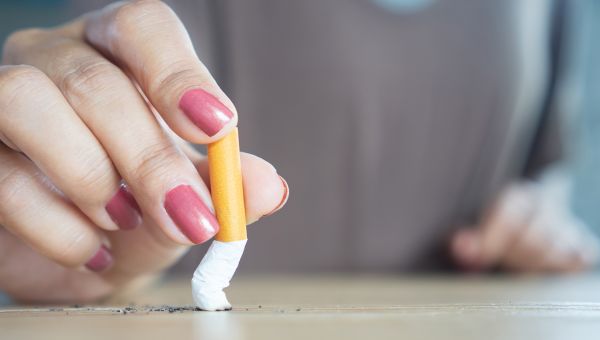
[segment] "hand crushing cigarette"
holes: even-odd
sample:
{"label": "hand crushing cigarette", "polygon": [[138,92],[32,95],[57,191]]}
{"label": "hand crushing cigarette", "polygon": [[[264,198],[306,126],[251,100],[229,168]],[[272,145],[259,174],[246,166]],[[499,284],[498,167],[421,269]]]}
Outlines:
{"label": "hand crushing cigarette", "polygon": [[195,271],[192,280],[192,292],[195,303],[200,308],[207,311],[230,310],[232,306],[227,299],[223,289],[229,286],[230,281],[234,274],[243,253],[247,240],[245,209],[239,149],[238,132],[236,127],[233,131],[220,140],[208,145],[208,153],[211,189],[212,197],[220,227],[219,231],[205,256]]}
{"label": "hand crushing cigarette", "polygon": [[[19,30],[3,43],[0,73],[0,178],[8,180],[0,181],[0,253],[11,253],[0,260],[0,290],[16,301],[44,304],[78,304],[94,302],[121,291],[122,287],[145,277],[154,276],[172,265],[183,255],[185,247],[209,240],[219,229],[208,191],[208,159],[187,144],[211,144],[229,133],[237,124],[238,116],[233,104],[198,57],[184,25],[170,7],[161,1],[119,1],[55,28]],[[247,223],[251,223],[281,208],[287,196],[287,187],[270,163],[254,155],[242,154]]]}

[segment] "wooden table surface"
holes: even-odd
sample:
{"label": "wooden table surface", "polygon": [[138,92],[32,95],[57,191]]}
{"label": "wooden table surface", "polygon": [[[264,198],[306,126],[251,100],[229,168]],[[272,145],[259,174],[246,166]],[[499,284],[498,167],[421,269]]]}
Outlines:
{"label": "wooden table surface", "polygon": [[331,276],[237,277],[227,292],[235,310],[228,312],[195,312],[191,307],[189,280],[169,280],[149,290],[113,299],[103,306],[68,306],[38,307],[11,306],[0,309],[0,339],[212,339],[487,339],[600,339],[600,276],[589,275],[558,278],[451,277]]}

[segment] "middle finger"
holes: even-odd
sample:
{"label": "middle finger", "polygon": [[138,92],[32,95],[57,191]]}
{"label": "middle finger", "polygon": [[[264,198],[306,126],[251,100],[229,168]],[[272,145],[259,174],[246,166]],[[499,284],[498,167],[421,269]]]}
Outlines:
{"label": "middle finger", "polygon": [[14,53],[18,62],[36,66],[50,77],[83,121],[99,140],[120,174],[127,183],[144,214],[150,216],[173,241],[183,244],[201,243],[212,237],[218,230],[218,223],[214,216],[209,191],[192,164],[175,145],[160,125],[131,81],[123,72],[88,45],[79,40],[61,36],[56,33],[50,34],[54,42],[44,47],[43,53],[34,53],[30,50],[25,53]]}

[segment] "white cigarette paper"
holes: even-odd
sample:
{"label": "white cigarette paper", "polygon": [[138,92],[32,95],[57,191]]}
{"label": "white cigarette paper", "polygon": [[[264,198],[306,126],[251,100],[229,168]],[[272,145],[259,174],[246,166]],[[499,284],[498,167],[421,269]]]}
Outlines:
{"label": "white cigarette paper", "polygon": [[230,310],[231,306],[223,290],[228,286],[238,266],[240,260],[244,251],[247,240],[236,241],[232,242],[222,242],[214,240],[207,252],[195,271],[192,280],[192,293],[195,304],[200,308],[207,311]]}

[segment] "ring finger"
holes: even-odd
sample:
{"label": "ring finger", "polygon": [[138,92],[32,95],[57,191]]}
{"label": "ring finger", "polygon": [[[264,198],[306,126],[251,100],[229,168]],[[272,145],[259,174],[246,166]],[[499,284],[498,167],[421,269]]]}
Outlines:
{"label": "ring finger", "polygon": [[[101,235],[97,228],[75,207],[67,201],[45,181],[45,176],[23,155],[13,151],[0,144],[0,201],[0,224],[35,250],[60,264],[70,267],[78,267],[84,265],[89,269],[95,271],[102,271],[108,268],[112,263],[112,257],[107,246],[103,245]],[[18,268],[22,272],[30,268]]]}
{"label": "ring finger", "polygon": [[111,203],[121,200],[125,192],[119,189],[120,178],[103,148],[91,132],[79,118],[53,83],[41,71],[29,66],[0,66],[0,130],[4,143],[27,155],[52,181],[55,185],[97,225],[108,230],[114,230],[118,228],[110,214]]}
{"label": "ring finger", "polygon": [[48,47],[41,43],[43,54],[25,47],[20,51],[12,53],[15,62],[30,64],[42,70],[56,85],[81,119],[99,141],[133,194],[142,211],[154,220],[161,229],[174,241],[181,244],[191,244],[202,243],[214,235],[218,229],[218,223],[214,216],[209,191],[191,162],[177,147],[149,109],[145,101],[127,75],[92,48],[76,38],[78,31],[82,29],[81,24],[76,23],[71,26],[61,28],[59,32],[42,33],[50,36],[53,41]]}

